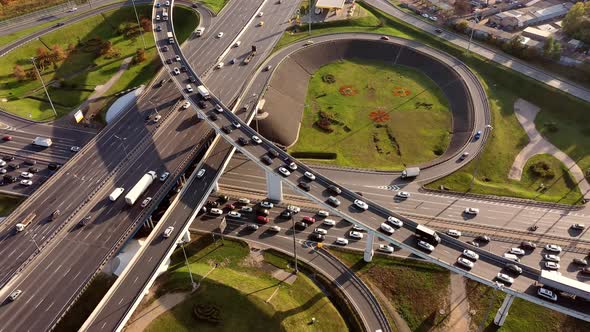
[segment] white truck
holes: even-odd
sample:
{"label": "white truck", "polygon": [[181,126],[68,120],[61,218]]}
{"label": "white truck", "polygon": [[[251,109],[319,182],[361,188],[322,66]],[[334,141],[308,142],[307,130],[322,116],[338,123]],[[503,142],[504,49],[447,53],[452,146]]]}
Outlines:
{"label": "white truck", "polygon": [[204,98],[202,99],[208,100],[210,97],[210,93],[203,85],[199,85],[198,87],[197,85],[197,90],[199,94]]}
{"label": "white truck", "polygon": [[52,141],[50,138],[40,137],[36,137],[32,142],[33,145],[35,145],[43,147],[49,147],[52,145]]}
{"label": "white truck", "polygon": [[196,36],[199,37],[203,35],[205,30],[205,28],[204,27],[200,27],[196,29]]}
{"label": "white truck", "polygon": [[173,33],[171,32],[167,32],[168,43],[170,44],[174,44],[175,43]]}
{"label": "white truck", "polygon": [[147,189],[153,182],[157,177],[156,171],[150,171],[143,175],[143,176],[133,188],[129,191],[125,197],[125,201],[128,205],[132,206],[137,200]]}
{"label": "white truck", "polygon": [[418,167],[409,167],[402,171],[401,177],[404,178],[413,178],[418,176],[420,172],[420,168]]}
{"label": "white truck", "polygon": [[22,221],[23,222],[17,223],[15,227],[17,232],[21,232],[25,230],[26,227],[33,221],[36,216],[36,213],[32,212]]}
{"label": "white truck", "polygon": [[169,20],[168,19],[168,13],[167,9],[164,8],[162,14],[162,19],[165,21]]}

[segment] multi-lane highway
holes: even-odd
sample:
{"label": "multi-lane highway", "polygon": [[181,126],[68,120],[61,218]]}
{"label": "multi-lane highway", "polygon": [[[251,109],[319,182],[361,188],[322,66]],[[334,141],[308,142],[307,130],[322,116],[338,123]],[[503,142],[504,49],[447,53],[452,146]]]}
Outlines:
{"label": "multi-lane highway", "polygon": [[[429,255],[415,248],[413,232],[417,224],[413,221],[402,217],[372,202],[368,203],[366,208],[359,209],[354,207],[360,205],[351,203],[364,200],[361,196],[347,189],[343,189],[340,197],[344,203],[338,208],[329,205],[325,202],[330,193],[325,189],[334,183],[318,173],[311,179],[302,173],[308,172],[315,173],[311,169],[300,163],[296,162],[297,168],[290,173],[284,171],[282,176],[276,167],[289,158],[287,154],[278,150],[271,142],[258,138],[253,138],[257,133],[240,120],[237,116],[226,109],[217,116],[213,117],[214,110],[209,111],[208,106],[206,111],[198,110],[203,116],[207,116],[206,120],[225,140],[233,145],[267,172],[267,181],[271,181],[270,187],[275,187],[283,183],[287,183],[296,189],[299,181],[313,182],[310,191],[297,190],[328,209],[348,219],[370,232],[374,232],[388,216],[395,215],[405,221],[405,225],[388,240],[422,257],[480,282],[493,286],[496,274],[509,262],[507,259],[478,248],[473,248],[466,244],[443,234],[442,248],[433,252]],[[525,293],[529,292],[535,294],[534,286],[540,274],[540,270],[523,264],[525,273],[519,277],[511,289],[504,291],[547,306],[547,303]],[[479,252],[481,257],[473,271],[465,271],[457,267],[455,262],[465,248]],[[572,303],[563,300],[562,306],[556,306],[556,309],[581,318],[590,319],[586,313],[582,302]],[[175,75],[175,81],[190,102],[197,108],[197,102],[203,99],[199,94],[184,90],[182,75]],[[275,150],[279,163],[263,163],[260,159],[270,150]],[[208,101],[212,105],[219,104],[219,100],[215,97]],[[245,145],[237,143],[238,138],[251,142]],[[188,68],[189,75],[197,76],[193,70]],[[575,310],[575,306],[583,306],[582,312]],[[371,35],[364,38],[378,39]],[[183,54],[178,48],[174,51]]]}

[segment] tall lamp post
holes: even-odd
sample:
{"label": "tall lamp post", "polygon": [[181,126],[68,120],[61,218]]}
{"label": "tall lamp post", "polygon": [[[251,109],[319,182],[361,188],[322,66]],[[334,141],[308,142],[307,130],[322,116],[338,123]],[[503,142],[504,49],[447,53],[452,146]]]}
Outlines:
{"label": "tall lamp post", "polygon": [[45,84],[43,79],[36,65],[35,61],[35,57],[31,57],[31,60],[37,74],[41,82],[45,92],[53,111],[55,117],[57,118],[57,113],[51,99],[48,91]]}
{"label": "tall lamp post", "polygon": [[[472,42],[472,39],[474,34],[475,28],[472,27],[467,49],[468,53],[470,50],[470,46]],[[477,17],[477,13],[475,17],[474,15],[474,20],[476,24],[480,21],[479,20]]]}
{"label": "tall lamp post", "polygon": [[143,47],[145,51],[147,48],[143,33],[143,32],[139,19],[135,4],[135,0],[132,0],[132,2],[135,14],[137,20],[138,26],[143,44]]}
{"label": "tall lamp post", "polygon": [[295,274],[299,273],[298,272],[297,254],[296,247],[295,227],[295,225],[294,218],[291,218],[292,222],[293,232],[293,248],[295,263]]}

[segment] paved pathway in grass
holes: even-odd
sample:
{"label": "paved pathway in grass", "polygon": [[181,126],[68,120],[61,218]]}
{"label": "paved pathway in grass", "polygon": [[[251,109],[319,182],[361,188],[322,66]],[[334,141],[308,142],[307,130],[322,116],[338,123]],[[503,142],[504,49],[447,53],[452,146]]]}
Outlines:
{"label": "paved pathway in grass", "polygon": [[450,307],[449,320],[447,326],[449,331],[469,331],[471,315],[470,316],[465,284],[464,278],[460,275],[455,273],[451,273],[450,288],[451,288],[450,301]]}
{"label": "paved pathway in grass", "polygon": [[149,306],[136,315],[134,315],[134,319],[128,323],[125,329],[126,332],[143,332],[151,322],[159,316],[172,308],[186,299],[190,292],[183,292],[181,293],[169,293],[157,299]]}
{"label": "paved pathway in grass", "polygon": [[583,172],[575,162],[575,161],[548,141],[537,131],[534,121],[540,109],[535,105],[528,102],[522,99],[518,99],[514,105],[515,113],[518,120],[529,137],[530,141],[528,145],[524,147],[516,157],[514,162],[509,172],[508,177],[515,180],[521,180],[523,169],[529,159],[534,156],[540,154],[549,154],[562,162],[569,170],[578,184],[580,190],[585,197],[590,191],[590,185],[584,176]]}

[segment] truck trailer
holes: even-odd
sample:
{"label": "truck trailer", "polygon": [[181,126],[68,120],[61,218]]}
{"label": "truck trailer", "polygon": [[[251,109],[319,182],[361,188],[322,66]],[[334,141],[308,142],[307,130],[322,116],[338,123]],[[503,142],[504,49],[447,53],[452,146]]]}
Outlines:
{"label": "truck trailer", "polygon": [[405,179],[406,178],[412,178],[417,177],[420,173],[420,168],[418,167],[409,167],[402,171],[401,177]]}
{"label": "truck trailer", "polygon": [[52,145],[52,141],[51,138],[40,137],[36,137],[32,142],[33,145],[44,147],[49,147]]}
{"label": "truck trailer", "polygon": [[36,216],[36,213],[32,212],[31,213],[27,215],[27,216],[22,222],[18,223],[17,223],[15,227],[17,232],[21,232],[24,231],[27,226],[33,221]]}
{"label": "truck trailer", "polygon": [[197,90],[199,94],[204,98],[202,99],[208,100],[210,97],[210,93],[203,85],[199,85],[198,87],[197,85]]}
{"label": "truck trailer", "polygon": [[157,175],[155,171],[150,171],[143,175],[143,176],[133,188],[129,191],[125,197],[125,201],[128,205],[132,206],[137,200],[148,188],[153,182]]}
{"label": "truck trailer", "polygon": [[433,230],[422,225],[417,225],[415,233],[418,237],[427,242],[435,246],[439,244],[440,244],[441,240],[437,233]]}

